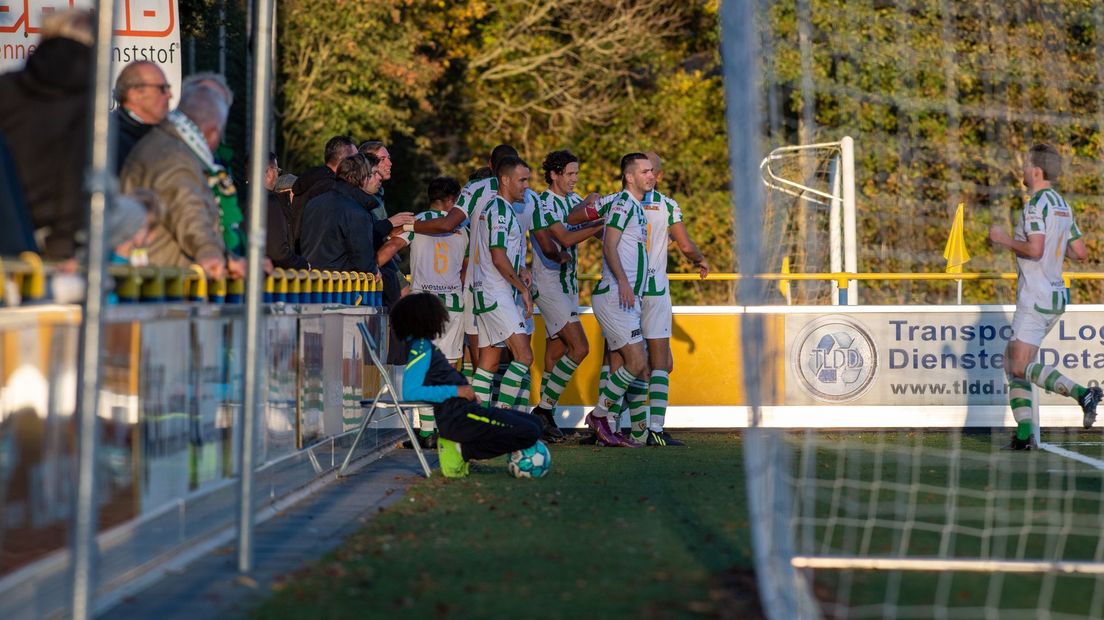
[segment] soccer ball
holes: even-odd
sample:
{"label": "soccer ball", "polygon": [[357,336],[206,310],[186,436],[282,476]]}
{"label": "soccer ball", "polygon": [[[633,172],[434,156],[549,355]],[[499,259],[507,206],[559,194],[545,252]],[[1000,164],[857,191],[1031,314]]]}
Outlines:
{"label": "soccer ball", "polygon": [[516,478],[539,478],[544,476],[548,473],[551,463],[551,455],[543,442],[538,440],[534,445],[528,448],[510,453],[507,464],[507,471]]}

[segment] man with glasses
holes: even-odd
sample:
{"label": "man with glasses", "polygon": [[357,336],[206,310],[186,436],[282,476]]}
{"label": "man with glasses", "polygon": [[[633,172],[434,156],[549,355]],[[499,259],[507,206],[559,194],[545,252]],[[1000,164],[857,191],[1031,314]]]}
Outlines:
{"label": "man with glasses", "polygon": [[168,114],[171,97],[171,86],[162,70],[154,63],[149,61],[137,61],[126,66],[119,74],[114,89],[114,96],[118,105],[113,114],[117,135],[116,161],[116,173],[120,172],[127,157],[134,146],[154,126],[163,121]]}

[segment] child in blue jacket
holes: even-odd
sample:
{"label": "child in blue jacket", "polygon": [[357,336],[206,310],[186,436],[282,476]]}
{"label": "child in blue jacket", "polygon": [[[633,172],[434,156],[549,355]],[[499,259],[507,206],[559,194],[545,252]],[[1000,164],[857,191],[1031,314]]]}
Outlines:
{"label": "child in blue jacket", "polygon": [[394,332],[408,347],[407,362],[403,379],[402,400],[432,402],[439,434],[437,449],[442,473],[447,477],[461,477],[469,474],[468,460],[487,459],[533,446],[541,435],[541,426],[537,418],[521,412],[480,406],[467,380],[432,343],[445,329],[449,314],[442,302],[434,293],[409,294],[397,302],[390,312]]}

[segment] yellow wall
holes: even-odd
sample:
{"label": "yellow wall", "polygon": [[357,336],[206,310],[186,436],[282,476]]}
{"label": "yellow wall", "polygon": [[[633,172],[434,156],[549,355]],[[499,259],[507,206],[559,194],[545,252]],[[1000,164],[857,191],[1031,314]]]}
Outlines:
{"label": "yellow wall", "polygon": [[[739,349],[741,316],[737,314],[676,314],[674,318],[671,345],[675,367],[670,378],[670,406],[738,405],[745,404]],[[590,344],[590,355],[585,359],[561,398],[560,405],[591,405],[595,403],[604,341],[593,314],[583,314],[580,318]],[[762,354],[763,390],[764,402],[772,402],[774,395],[781,394],[784,360],[781,354],[783,339],[783,316],[764,316],[767,348]],[[535,405],[539,398],[540,377],[544,369],[545,332],[542,318],[537,314],[533,340],[534,357],[532,401]]]}

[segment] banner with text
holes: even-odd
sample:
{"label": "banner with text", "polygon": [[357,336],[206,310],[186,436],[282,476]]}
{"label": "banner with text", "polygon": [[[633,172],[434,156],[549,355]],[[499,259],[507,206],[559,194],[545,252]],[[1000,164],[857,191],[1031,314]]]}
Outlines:
{"label": "banner with text", "polygon": [[[179,93],[182,71],[179,22],[176,0],[122,0],[115,3],[115,36],[112,54],[112,83],[124,66],[138,60],[152,61],[160,66],[172,87],[174,106]],[[51,13],[72,8],[92,9],[94,0],[0,0],[0,73],[20,69],[39,42],[44,18]]]}
{"label": "banner with text", "polygon": [[[785,405],[1003,405],[1007,403],[1004,352],[1012,335],[1010,310],[982,310],[950,313],[920,313],[884,312],[822,315],[786,314],[784,331],[786,356]],[[1052,366],[1082,385],[1098,386],[1104,376],[1104,315],[1092,312],[1066,312],[1045,339],[1038,355],[1043,365]],[[1069,399],[1056,394],[1044,393],[1040,404],[1074,404]]]}

